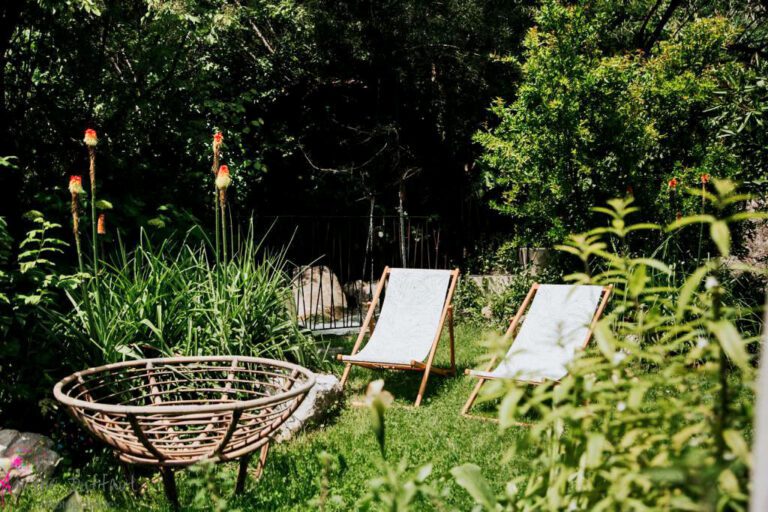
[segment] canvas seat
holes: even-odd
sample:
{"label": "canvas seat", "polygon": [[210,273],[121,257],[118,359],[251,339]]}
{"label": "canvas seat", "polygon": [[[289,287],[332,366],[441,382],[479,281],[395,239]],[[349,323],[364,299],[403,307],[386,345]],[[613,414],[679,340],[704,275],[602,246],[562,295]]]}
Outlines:
{"label": "canvas seat", "polygon": [[[467,415],[485,380],[492,379],[508,379],[535,384],[547,381],[558,381],[568,374],[568,366],[589,341],[595,324],[604,310],[611,292],[611,287],[579,285],[550,285],[537,283],[532,286],[505,334],[505,339],[515,338],[500,364],[495,357],[485,370],[469,370],[465,372],[479,379],[461,413]],[[525,320],[516,336],[514,332],[530,303]]]}
{"label": "canvas seat", "polygon": [[[422,371],[424,375],[415,405],[420,404],[430,373],[447,374],[455,373],[453,325],[451,302],[458,277],[458,270],[404,269],[387,267],[382,275],[351,354],[337,356],[346,366],[341,381],[342,387],[346,382],[352,364],[365,367]],[[447,319],[449,326],[451,357],[451,367],[447,369],[431,367],[441,333]],[[374,325],[373,317],[380,297],[386,284],[386,292],[378,320]],[[365,347],[360,347],[367,331],[371,332]]]}

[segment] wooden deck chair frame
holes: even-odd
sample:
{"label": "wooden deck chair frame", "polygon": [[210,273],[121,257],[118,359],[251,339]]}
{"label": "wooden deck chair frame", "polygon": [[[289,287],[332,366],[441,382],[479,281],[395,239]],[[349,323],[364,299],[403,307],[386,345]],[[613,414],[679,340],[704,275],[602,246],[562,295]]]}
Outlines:
{"label": "wooden deck chair frame", "polygon": [[[517,328],[520,320],[530,304],[539,288],[540,283],[534,283],[529,290],[521,305],[504,335],[503,339],[507,340],[514,337]],[[601,300],[597,309],[593,317],[586,337],[581,347],[582,350],[586,348],[592,336],[597,323],[604,312],[613,289],[613,285],[603,287]],[[478,377],[478,381],[461,411],[461,415],[467,417],[477,419],[483,419],[493,421],[498,421],[497,419],[484,417],[480,416],[470,415],[469,412],[486,380],[494,379],[494,377]],[[493,370],[500,356],[494,356],[484,371],[489,372]],[[521,381],[531,385],[537,385],[542,382],[526,381]],[[465,375],[471,375],[471,370],[465,370]],[[516,423],[522,426],[528,426],[531,424],[523,423]]]}
{"label": "wooden deck chair frame", "polygon": [[[432,343],[426,362],[418,361],[412,361],[408,364],[355,361],[344,360],[340,353],[336,358],[346,364],[341,380],[342,390],[348,378],[352,365],[373,369],[382,369],[416,371],[424,373],[414,406],[419,407],[425,392],[429,375],[433,373],[444,376],[456,375],[453,312],[452,300],[459,276],[459,270],[454,268],[451,272],[451,277],[437,331]],[[384,286],[390,275],[390,267],[386,266],[380,279],[373,297],[368,306],[368,310],[350,355],[358,353],[367,330],[372,336],[375,326],[374,314]],[[447,319],[448,323],[450,350],[450,368],[439,368],[433,366],[433,362],[441,335]]]}

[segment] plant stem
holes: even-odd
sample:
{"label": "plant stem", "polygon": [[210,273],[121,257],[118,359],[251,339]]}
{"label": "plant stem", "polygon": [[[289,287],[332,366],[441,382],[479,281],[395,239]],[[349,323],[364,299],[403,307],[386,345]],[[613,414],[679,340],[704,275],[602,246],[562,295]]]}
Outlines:
{"label": "plant stem", "polygon": [[[719,374],[720,391],[716,414],[716,430],[717,458],[720,466],[724,463],[725,446],[724,433],[727,427],[729,393],[727,375],[727,358],[724,350],[722,346],[718,346],[719,364],[718,368]],[[721,291],[718,285],[713,290],[713,321],[718,322],[721,317]]]}
{"label": "plant stem", "polygon": [[222,248],[223,263],[226,264],[227,260],[227,236],[226,232],[227,228],[226,219],[226,189],[221,189],[219,192],[220,202],[221,226]]}
{"label": "plant stem", "polygon": [[[219,254],[220,248],[220,228],[219,211],[218,192],[214,183],[214,201],[215,223],[215,258],[217,266],[218,266],[220,258]],[[218,145],[214,145],[213,152],[212,174],[215,182],[219,165],[219,149]]]}
{"label": "plant stem", "polygon": [[72,193],[71,206],[71,212],[73,220],[73,232],[78,260],[79,273],[83,273],[83,262],[79,228],[78,193]]}

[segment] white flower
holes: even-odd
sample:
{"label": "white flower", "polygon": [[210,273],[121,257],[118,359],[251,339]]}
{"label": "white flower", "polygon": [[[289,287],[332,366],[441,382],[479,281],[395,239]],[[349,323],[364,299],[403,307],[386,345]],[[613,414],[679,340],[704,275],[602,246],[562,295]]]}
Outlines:
{"label": "white flower", "polygon": [[626,403],[622,401],[619,401],[617,404],[617,410],[620,412],[624,412],[622,411],[626,410]]}
{"label": "white flower", "polygon": [[720,285],[719,284],[718,279],[713,276],[708,276],[705,282],[705,289],[710,290]]}

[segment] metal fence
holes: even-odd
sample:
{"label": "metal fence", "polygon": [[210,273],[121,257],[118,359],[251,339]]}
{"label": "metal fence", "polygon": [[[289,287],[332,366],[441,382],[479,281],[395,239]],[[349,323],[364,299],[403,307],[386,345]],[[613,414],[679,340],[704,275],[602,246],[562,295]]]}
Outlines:
{"label": "metal fence", "polygon": [[307,329],[346,332],[359,327],[366,312],[366,303],[371,300],[377,282],[385,266],[417,268],[449,268],[449,255],[443,254],[440,225],[433,217],[406,217],[401,231],[399,216],[339,216],[321,217],[299,216],[259,217],[259,227],[263,230],[268,229],[267,246],[286,248],[288,259],[296,265],[293,287],[294,304],[300,324]]}

